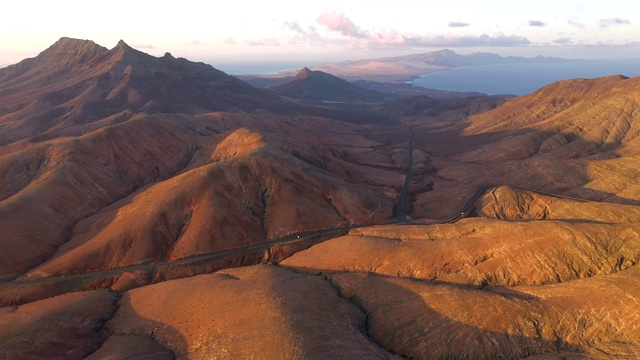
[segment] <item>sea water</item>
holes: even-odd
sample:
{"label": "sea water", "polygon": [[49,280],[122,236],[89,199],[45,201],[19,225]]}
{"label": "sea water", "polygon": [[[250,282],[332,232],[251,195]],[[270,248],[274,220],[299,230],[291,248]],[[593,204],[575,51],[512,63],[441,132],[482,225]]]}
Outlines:
{"label": "sea water", "polygon": [[427,88],[450,91],[468,91],[479,92],[492,95],[502,94],[523,95],[534,91],[550,83],[561,80],[576,78],[594,78],[612,75],[623,75],[629,77],[640,76],[640,60],[630,60],[589,60],[550,62],[499,64],[459,67],[424,75],[410,83],[414,85]]}

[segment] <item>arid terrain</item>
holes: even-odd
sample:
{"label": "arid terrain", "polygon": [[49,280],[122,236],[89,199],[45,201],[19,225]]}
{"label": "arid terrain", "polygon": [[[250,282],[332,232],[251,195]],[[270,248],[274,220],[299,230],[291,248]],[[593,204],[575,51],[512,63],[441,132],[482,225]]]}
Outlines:
{"label": "arid terrain", "polygon": [[[202,63],[172,56],[152,57],[121,42],[111,50],[86,40],[63,38],[35,57],[0,70],[0,306],[0,359],[640,359],[640,88],[640,78],[611,77],[556,82],[523,97],[504,99],[479,95],[440,98],[376,92],[342,80],[326,69],[305,70],[281,84],[259,89]],[[436,52],[424,66],[445,66],[483,59]]]}

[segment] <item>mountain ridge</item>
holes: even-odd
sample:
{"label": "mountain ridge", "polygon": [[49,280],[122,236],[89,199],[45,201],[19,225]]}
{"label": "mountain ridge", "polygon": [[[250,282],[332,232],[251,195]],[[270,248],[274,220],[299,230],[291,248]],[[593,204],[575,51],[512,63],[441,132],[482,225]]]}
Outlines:
{"label": "mountain ridge", "polygon": [[313,71],[306,67],[301,70],[292,78],[281,83],[267,87],[267,89],[275,93],[304,101],[315,102],[325,102],[329,101],[340,102],[381,102],[393,99],[398,97],[384,93],[359,87],[343,79],[321,71]]}
{"label": "mountain ridge", "polygon": [[[563,58],[538,56],[533,58],[510,56],[504,57],[498,54],[481,52],[465,55],[461,55],[449,49],[444,49],[439,51],[390,57],[358,60],[335,63],[326,63],[310,67],[311,70],[329,73],[349,81],[364,80],[391,82],[404,82],[413,80],[422,75],[454,67],[476,65],[533,62],[555,62],[568,60]],[[285,77],[294,75],[298,70],[289,70],[272,75],[272,77]]]}
{"label": "mountain ridge", "polygon": [[[443,100],[422,96],[359,106],[390,121],[359,123],[368,113],[352,111],[344,121],[308,114],[327,114],[328,110],[250,88],[207,65],[165,55],[157,59],[121,43],[109,50],[63,38],[51,51],[6,73],[22,74],[0,84],[0,318],[0,358],[123,358],[373,358],[378,359],[421,358],[562,358],[575,359],[640,358],[640,286],[640,78],[611,77],[559,81],[520,98],[506,99],[478,96]],[[323,78],[335,91],[334,76],[304,69],[290,86]],[[46,56],[68,65],[29,78],[47,65]]]}

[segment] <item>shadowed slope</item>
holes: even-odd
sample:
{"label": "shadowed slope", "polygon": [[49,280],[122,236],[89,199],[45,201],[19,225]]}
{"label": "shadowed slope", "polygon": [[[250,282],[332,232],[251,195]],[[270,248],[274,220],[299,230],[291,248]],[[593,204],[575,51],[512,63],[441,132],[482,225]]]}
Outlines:
{"label": "shadowed slope", "polygon": [[[192,140],[184,131],[185,127],[179,117],[151,123],[148,119],[133,121],[99,130],[81,137],[37,144],[33,147],[0,158],[0,166],[5,170],[3,199],[0,203],[0,226],[3,230],[0,243],[7,253],[0,262],[0,274],[19,273],[40,262],[59,245],[68,240],[73,224],[144,185],[168,177],[179,170],[188,162],[193,145]],[[21,162],[12,159],[23,159],[27,164],[34,163],[40,164],[28,178],[21,176]]]}
{"label": "shadowed slope", "polygon": [[565,220],[525,221],[505,221],[471,218],[448,224],[425,226],[378,226],[352,230],[348,236],[332,239],[295,254],[280,264],[305,273],[323,275],[339,289],[342,297],[350,299],[368,314],[368,334],[381,346],[402,356],[418,358],[459,358],[490,359],[498,357],[519,358],[536,355],[546,358],[600,359],[637,357],[640,352],[638,338],[640,311],[638,287],[640,252],[640,213],[637,207],[575,201],[501,187],[489,191],[476,202],[479,213],[511,219],[538,218]]}
{"label": "shadowed slope", "polygon": [[349,236],[333,239],[296,254],[280,263],[313,272],[317,269],[328,271],[358,271],[431,280],[435,279],[478,286],[485,285],[510,286],[547,284],[618,272],[636,266],[640,260],[640,207],[580,202],[502,188],[489,191],[475,203],[479,215],[506,220],[531,219],[544,219],[548,221],[503,221],[481,218],[464,219],[452,224],[421,226],[386,225],[351,230]]}
{"label": "shadowed slope", "polygon": [[104,290],[96,291],[71,293],[23,305],[19,307],[10,307],[0,308],[0,356],[4,359],[37,359],[41,358],[56,359],[82,359],[100,347],[104,339],[104,334],[99,333],[104,323],[115,311],[116,294]]}
{"label": "shadowed slope", "polygon": [[[7,236],[0,239],[4,247],[12,251],[0,263],[4,275],[17,274],[39,264],[53,255],[53,259],[33,273],[38,275],[122,266],[150,260],[178,258],[250,244],[293,234],[355,224],[385,221],[391,215],[391,207],[402,174],[391,158],[373,150],[379,143],[365,138],[367,130],[355,125],[343,124],[317,118],[211,114],[198,117],[164,114],[128,121],[75,138],[38,143],[30,150],[17,152],[23,160],[14,162],[7,154],[7,175],[4,198],[0,204],[1,222]],[[18,171],[23,161],[40,165],[26,177]],[[33,224],[29,220],[34,214],[43,220]]]}
{"label": "shadowed slope", "polygon": [[[394,357],[367,338],[363,332],[365,318],[357,308],[337,296],[333,288],[321,278],[294,273],[285,269],[271,266],[254,266],[237,269],[231,269],[208,275],[202,275],[186,279],[170,281],[129,291],[123,297],[120,308],[114,319],[108,323],[108,328],[115,334],[141,333],[152,336],[160,343],[173,350],[178,358],[200,359],[223,358],[310,359],[347,359],[351,358],[390,359]],[[178,298],[175,294],[190,292],[189,298]]]}
{"label": "shadowed slope", "polygon": [[513,289],[479,289],[442,283],[425,282],[359,273],[336,274],[328,277],[340,290],[341,296],[352,298],[369,316],[368,333],[382,346],[405,357],[424,358],[472,358],[476,359],[523,358],[532,355],[545,355],[549,358],[595,359],[634,358],[640,354],[638,318],[640,313],[638,287],[633,285],[639,280],[637,268],[619,274],[542,287],[524,287]]}
{"label": "shadowed slope", "polygon": [[319,71],[312,71],[305,67],[295,76],[291,79],[279,84],[273,85],[268,87],[269,90],[275,93],[296,99],[312,102],[353,102],[357,103],[368,102],[380,102],[394,98],[394,96],[376,91],[364,89],[332,75]]}
{"label": "shadowed slope", "polygon": [[38,134],[39,140],[61,135],[83,133],[102,126],[123,121],[132,117],[137,113],[180,112],[191,114],[222,110],[254,110],[260,108],[283,110],[275,96],[255,88],[208,65],[175,58],[168,53],[160,59],[133,49],[122,41],[110,51],[90,41],[63,38],[37,56],[0,70],[0,128],[4,129],[0,144],[5,144]]}
{"label": "shadowed slope", "polygon": [[[458,199],[454,203],[461,203],[479,187],[489,184],[502,184],[587,199],[636,205],[640,204],[640,172],[636,166],[640,153],[640,121],[640,78],[628,79],[617,75],[593,80],[576,79],[551,84],[529,95],[509,100],[505,104],[490,111],[472,116],[467,120],[422,114],[402,120],[414,126],[418,163],[429,171],[423,171],[420,177],[414,178],[411,192],[414,218],[439,218],[456,209],[450,199]],[[433,191],[424,192],[425,184],[431,184],[426,188]]]}

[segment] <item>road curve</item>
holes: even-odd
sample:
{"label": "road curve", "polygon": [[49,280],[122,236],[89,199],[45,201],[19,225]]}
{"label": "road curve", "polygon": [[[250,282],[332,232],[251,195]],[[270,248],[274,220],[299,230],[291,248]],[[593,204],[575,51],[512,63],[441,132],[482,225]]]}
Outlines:
{"label": "road curve", "polygon": [[[140,263],[122,267],[80,273],[56,275],[36,278],[25,278],[14,280],[0,281],[0,287],[4,287],[16,285],[54,283],[60,281],[67,281],[77,279],[86,279],[110,277],[118,276],[126,272],[131,272],[140,270],[153,271],[165,266],[194,264],[209,260],[215,260],[235,253],[239,254],[246,251],[264,249],[267,255],[266,262],[271,262],[272,247],[277,245],[294,244],[313,244],[331,238],[346,234],[352,229],[382,225],[396,224],[401,225],[427,225],[453,223],[472,214],[475,202],[489,189],[500,185],[497,184],[485,184],[477,186],[475,193],[462,205],[445,218],[424,223],[415,222],[407,220],[404,212],[412,177],[414,142],[413,128],[409,127],[408,158],[404,183],[394,203],[392,211],[393,219],[386,223],[363,225],[355,225],[308,232],[298,233],[275,239],[268,239],[260,242],[223,250],[176,259],[164,260],[151,260]],[[559,197],[581,201],[587,200],[553,194],[537,192],[544,195]],[[517,188],[512,186],[512,188],[524,191],[529,190]]]}

